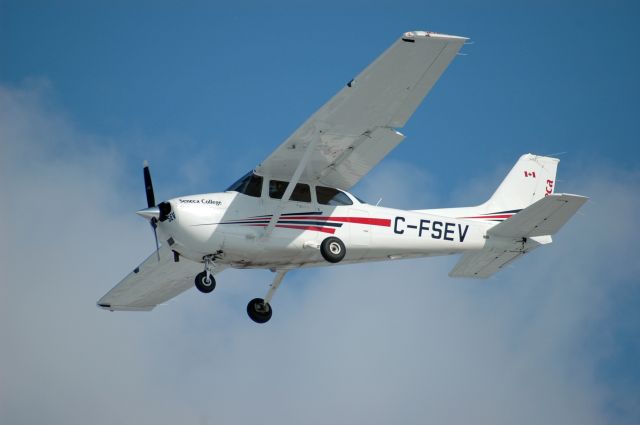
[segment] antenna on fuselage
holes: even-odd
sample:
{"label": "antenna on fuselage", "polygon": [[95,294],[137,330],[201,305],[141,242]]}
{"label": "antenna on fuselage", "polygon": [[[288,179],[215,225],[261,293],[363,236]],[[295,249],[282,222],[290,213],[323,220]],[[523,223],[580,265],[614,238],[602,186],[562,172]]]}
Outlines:
{"label": "antenna on fuselage", "polygon": [[375,206],[379,206],[379,205],[381,202],[383,198],[381,197],[377,202]]}

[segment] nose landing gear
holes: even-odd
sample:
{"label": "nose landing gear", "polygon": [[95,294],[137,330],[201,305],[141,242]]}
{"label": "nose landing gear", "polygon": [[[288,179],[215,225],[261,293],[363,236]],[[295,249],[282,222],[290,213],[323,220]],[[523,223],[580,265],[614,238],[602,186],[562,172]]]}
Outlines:
{"label": "nose landing gear", "polygon": [[216,283],[214,276],[206,271],[204,271],[195,276],[195,285],[198,290],[203,293],[210,293],[215,289]]}
{"label": "nose landing gear", "polygon": [[203,258],[205,266],[205,270],[197,275],[196,274],[195,281],[195,285],[198,290],[203,293],[209,293],[213,291],[216,286],[216,282],[214,276],[216,267],[215,260],[219,253],[216,254],[208,255]]}

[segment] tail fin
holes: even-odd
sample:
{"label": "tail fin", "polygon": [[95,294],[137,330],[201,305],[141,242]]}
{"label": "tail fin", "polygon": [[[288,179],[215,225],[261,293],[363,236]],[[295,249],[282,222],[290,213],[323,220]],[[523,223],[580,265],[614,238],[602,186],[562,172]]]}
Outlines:
{"label": "tail fin", "polygon": [[451,277],[487,278],[524,254],[538,247],[552,242],[551,235],[555,234],[575,213],[588,199],[582,196],[565,194],[554,195],[558,159],[530,154],[524,154],[517,162],[488,201],[481,205],[474,207],[441,209],[437,210],[421,210],[430,214],[469,219],[477,219],[494,223],[485,235],[486,243],[482,249],[465,253],[450,273]]}
{"label": "tail fin", "polygon": [[422,210],[418,211],[442,216],[464,218],[483,219],[491,221],[501,221],[507,218],[539,200],[554,193],[556,174],[559,159],[531,154],[526,154],[521,156],[494,193],[489,200],[480,205],[473,207]]}
{"label": "tail fin", "polygon": [[560,159],[529,154],[524,154],[517,162],[488,201],[480,207],[486,208],[485,213],[520,210],[553,193],[555,184],[557,167]]}

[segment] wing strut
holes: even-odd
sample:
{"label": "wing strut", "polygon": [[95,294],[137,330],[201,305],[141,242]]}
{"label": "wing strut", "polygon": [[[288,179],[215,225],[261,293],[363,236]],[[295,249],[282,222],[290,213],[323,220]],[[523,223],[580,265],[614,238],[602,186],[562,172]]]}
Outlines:
{"label": "wing strut", "polygon": [[280,215],[284,208],[286,202],[288,202],[295,187],[299,181],[301,176],[305,169],[318,142],[323,132],[322,130],[318,130],[307,146],[302,158],[289,182],[284,194],[283,195],[280,202],[274,211],[271,219],[264,231],[262,238],[268,238],[270,235],[279,219]]}

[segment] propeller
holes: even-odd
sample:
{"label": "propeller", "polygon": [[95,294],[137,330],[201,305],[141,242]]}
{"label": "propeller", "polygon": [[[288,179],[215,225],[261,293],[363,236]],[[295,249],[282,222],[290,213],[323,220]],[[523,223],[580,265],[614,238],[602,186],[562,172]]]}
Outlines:
{"label": "propeller", "polygon": [[160,261],[158,237],[157,236],[157,225],[158,219],[155,214],[159,214],[159,210],[156,206],[154,192],[150,173],[148,161],[144,159],[143,166],[144,182],[148,209],[139,211],[138,214],[150,219],[150,224],[153,230],[156,248],[157,259]]}

